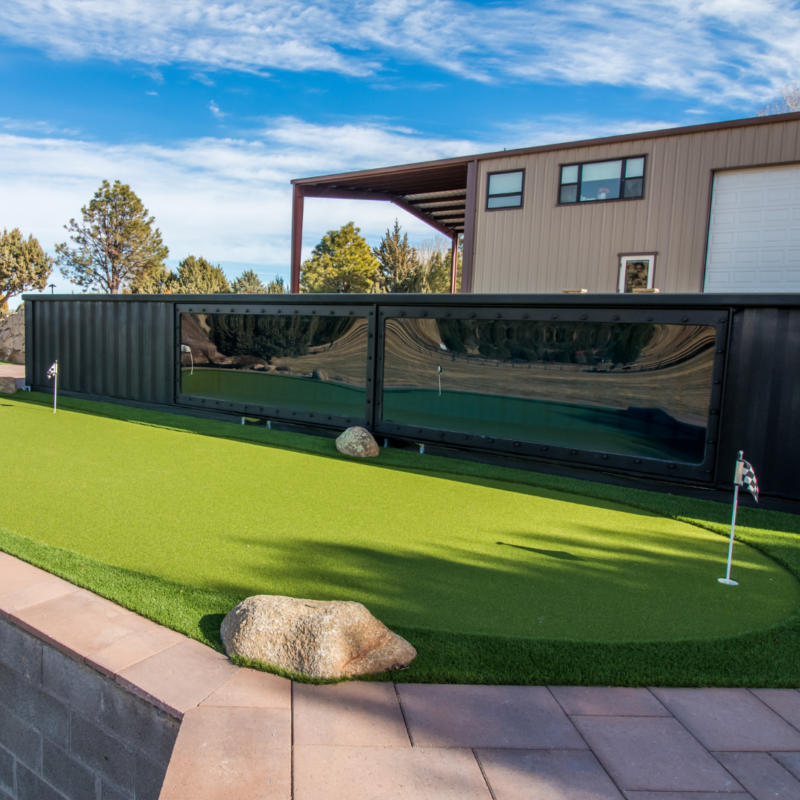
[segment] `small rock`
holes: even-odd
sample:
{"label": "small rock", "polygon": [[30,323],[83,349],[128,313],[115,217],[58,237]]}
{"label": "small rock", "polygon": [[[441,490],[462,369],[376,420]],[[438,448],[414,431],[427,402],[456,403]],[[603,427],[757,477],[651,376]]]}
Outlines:
{"label": "small rock", "polygon": [[323,370],[319,369],[315,369],[312,373],[312,378],[316,380],[324,381],[328,381],[329,379],[327,372]]}
{"label": "small rock", "polygon": [[14,394],[17,390],[17,385],[15,377],[0,376],[0,393],[5,394]]}
{"label": "small rock", "polygon": [[319,601],[278,596],[261,595],[248,598],[228,613],[221,625],[221,637],[228,654],[259,661],[312,677],[329,679],[379,673],[407,666],[418,655],[412,645],[389,629],[378,620],[360,603],[348,601]]}
{"label": "small rock", "polygon": [[375,457],[379,455],[380,449],[372,434],[364,428],[359,426],[355,426],[347,429],[336,439],[336,447],[342,454],[350,456],[366,458],[367,457]]}

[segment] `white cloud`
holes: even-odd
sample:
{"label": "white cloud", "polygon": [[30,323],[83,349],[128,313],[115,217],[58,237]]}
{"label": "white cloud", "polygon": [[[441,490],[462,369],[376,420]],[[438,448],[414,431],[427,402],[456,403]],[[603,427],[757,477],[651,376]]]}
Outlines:
{"label": "white cloud", "polygon": [[216,103],[213,100],[209,102],[208,107],[214,116],[219,119],[227,115],[223,112],[222,112]]}
{"label": "white cloud", "polygon": [[793,0],[542,0],[536,3],[503,2],[481,5],[465,0],[326,0],[292,3],[275,0],[172,0],[167,4],[152,0],[7,0],[0,11],[0,34],[63,58],[99,58],[136,61],[148,65],[183,64],[205,76],[218,68],[254,72],[273,69],[334,72],[356,76],[377,75],[390,57],[427,65],[480,81],[506,80],[584,84],[595,82],[675,92],[714,103],[750,103],[772,96],[779,86],[800,74],[800,16]]}
{"label": "white cloud", "polygon": [[[280,274],[288,279],[291,220],[291,178],[444,157],[486,149],[473,142],[430,138],[375,125],[315,126],[293,118],[281,118],[266,125],[255,138],[200,138],[168,146],[144,144],[113,145],[66,138],[42,138],[0,133],[0,217],[7,228],[19,227],[25,234],[33,233],[49,253],[68,236],[62,227],[86,205],[104,178],[129,183],[155,218],[174,261],[192,253],[228,267],[231,278],[247,267],[255,267],[265,278]],[[432,235],[432,228],[387,202],[307,200],[304,226],[306,254],[326,231],[353,220],[374,244],[397,216],[411,237],[418,240]],[[58,291],[71,288],[55,274]]]}

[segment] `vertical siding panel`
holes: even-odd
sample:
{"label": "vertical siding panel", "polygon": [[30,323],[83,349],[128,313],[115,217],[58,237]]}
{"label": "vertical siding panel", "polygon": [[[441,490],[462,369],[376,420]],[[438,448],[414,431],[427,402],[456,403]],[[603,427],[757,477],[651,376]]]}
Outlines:
{"label": "vertical siding panel", "polygon": [[[592,291],[616,291],[620,252],[658,252],[656,284],[663,292],[694,292],[702,289],[711,173],[714,169],[800,161],[800,120],[679,135],[667,133],[662,137],[580,147],[572,147],[535,154],[500,157],[479,162],[479,188],[476,213],[475,292],[557,292],[565,288],[586,288]],[[643,154],[648,158],[644,200],[638,201],[562,207],[556,205],[560,164],[619,158]],[[487,173],[518,168],[527,170],[524,209],[486,213],[485,209]]]}

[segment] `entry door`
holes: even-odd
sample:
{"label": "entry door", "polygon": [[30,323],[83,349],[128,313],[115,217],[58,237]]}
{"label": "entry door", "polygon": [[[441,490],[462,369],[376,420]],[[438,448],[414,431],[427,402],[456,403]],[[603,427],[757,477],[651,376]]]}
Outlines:
{"label": "entry door", "polygon": [[704,292],[800,292],[800,166],[790,166],[716,172],[714,178]]}
{"label": "entry door", "polygon": [[637,290],[653,289],[655,255],[632,255],[620,257],[620,269],[618,291],[622,293],[631,293]]}

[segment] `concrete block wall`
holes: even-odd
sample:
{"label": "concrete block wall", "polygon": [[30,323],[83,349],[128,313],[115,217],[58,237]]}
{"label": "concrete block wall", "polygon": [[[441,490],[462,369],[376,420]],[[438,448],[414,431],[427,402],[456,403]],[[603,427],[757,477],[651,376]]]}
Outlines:
{"label": "concrete block wall", "polygon": [[130,693],[104,675],[67,656],[0,617],[0,800],[157,800],[180,726],[179,720]]}

